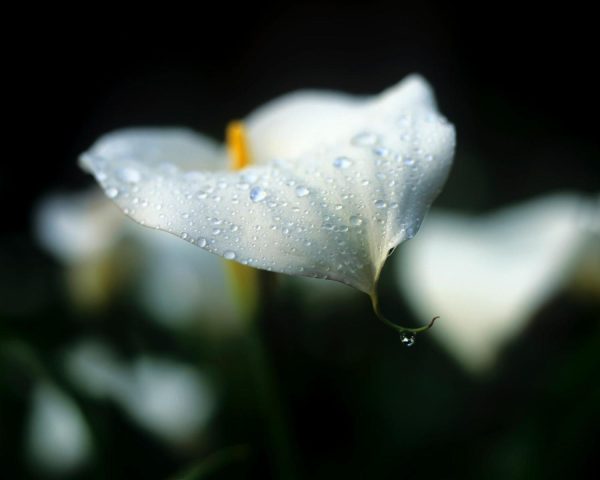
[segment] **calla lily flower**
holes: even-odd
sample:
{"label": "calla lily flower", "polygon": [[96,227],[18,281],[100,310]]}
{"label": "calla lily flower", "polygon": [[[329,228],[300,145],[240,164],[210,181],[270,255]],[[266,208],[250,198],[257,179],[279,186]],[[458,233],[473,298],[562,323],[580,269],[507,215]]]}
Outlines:
{"label": "calla lily flower", "polygon": [[332,92],[299,92],[282,97],[257,110],[243,122],[233,122],[228,129],[228,144],[226,148],[199,134],[183,129],[129,129],[102,136],[81,158],[81,165],[93,174],[108,196],[129,216],[143,225],[169,232],[207,251],[249,266],[287,274],[325,278],[348,284],[374,297],[379,274],[390,251],[416,233],[427,210],[446,180],[452,161],[455,139],[454,129],[437,111],[431,87],[420,77],[412,76],[377,96],[357,98]]}
{"label": "calla lily flower", "polygon": [[493,366],[500,350],[524,329],[528,321],[554,293],[582,278],[580,270],[596,258],[594,276],[588,271],[586,285],[579,285],[589,290],[589,282],[598,282],[600,275],[598,264],[600,239],[600,199],[592,202],[579,194],[554,194],[505,208],[487,215],[476,217],[441,211],[432,211],[425,222],[418,242],[407,244],[396,259],[398,280],[407,301],[420,318],[427,318],[431,309],[442,313],[444,320],[433,331],[434,336],[468,369],[475,372],[483,371]]}

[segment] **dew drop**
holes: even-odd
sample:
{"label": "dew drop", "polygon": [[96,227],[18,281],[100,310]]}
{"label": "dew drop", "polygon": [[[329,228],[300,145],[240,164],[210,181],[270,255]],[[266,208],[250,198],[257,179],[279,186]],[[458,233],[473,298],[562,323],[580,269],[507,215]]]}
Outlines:
{"label": "dew drop", "polygon": [[345,169],[351,166],[353,162],[350,158],[344,156],[336,158],[333,162],[333,166],[336,168],[341,169]]}
{"label": "dew drop", "polygon": [[188,235],[189,237],[188,233],[184,232],[181,233],[181,238],[185,240],[188,239]]}
{"label": "dew drop", "polygon": [[308,195],[309,195],[310,192],[306,187],[302,186],[298,186],[297,188],[296,186],[295,192],[297,197],[304,197]]}
{"label": "dew drop", "polygon": [[378,208],[386,208],[387,206],[386,202],[382,200],[376,200],[374,203],[375,207]]}
{"label": "dew drop", "polygon": [[223,255],[225,259],[232,260],[236,258],[236,254],[234,251],[228,250],[229,251],[225,251]]}
{"label": "dew drop", "polygon": [[267,192],[262,188],[257,186],[252,188],[249,195],[251,200],[254,202],[260,202],[264,200],[267,196]]}
{"label": "dew drop", "polygon": [[373,152],[376,156],[381,157],[386,157],[390,154],[390,150],[388,148],[384,147],[375,147],[373,150]]}
{"label": "dew drop", "polygon": [[363,221],[361,217],[357,216],[351,216],[349,220],[350,220],[351,225],[355,226],[359,226],[362,225]]}
{"label": "dew drop", "polygon": [[402,344],[406,347],[411,347],[414,345],[415,341],[415,335],[412,333],[411,333],[404,332],[400,333],[400,340]]}
{"label": "dew drop", "polygon": [[357,146],[371,146],[377,143],[378,139],[377,135],[370,132],[362,132],[357,134],[352,138],[351,143]]}
{"label": "dew drop", "polygon": [[141,180],[141,176],[140,172],[136,169],[129,167],[125,167],[117,170],[117,175],[119,179],[125,182],[133,184],[137,183]]}
{"label": "dew drop", "polygon": [[117,188],[113,187],[108,187],[105,192],[108,197],[112,199],[116,198],[118,196],[119,192]]}
{"label": "dew drop", "polygon": [[207,240],[203,237],[199,237],[197,240],[197,245],[201,247],[205,247],[207,244]]}

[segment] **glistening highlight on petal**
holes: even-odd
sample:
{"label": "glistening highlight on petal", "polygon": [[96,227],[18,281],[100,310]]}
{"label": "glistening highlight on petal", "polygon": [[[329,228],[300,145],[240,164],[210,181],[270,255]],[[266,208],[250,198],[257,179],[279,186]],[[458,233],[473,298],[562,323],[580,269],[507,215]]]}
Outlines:
{"label": "glistening highlight on petal", "polygon": [[[412,76],[376,97],[357,99],[337,94],[311,94],[311,105],[302,106],[303,96],[294,93],[251,116],[248,123],[248,141],[256,165],[237,171],[229,171],[226,159],[217,149],[198,149],[196,161],[192,154],[183,161],[178,157],[181,151],[192,152],[181,145],[176,131],[136,130],[129,149],[128,133],[116,133],[102,138],[81,158],[83,166],[94,174],[106,193],[128,215],[143,225],[167,231],[208,251],[253,267],[284,273],[337,280],[369,293],[373,292],[379,273],[389,251],[416,233],[428,208],[441,189],[451,165],[455,138],[453,127],[436,111],[431,90],[421,77]],[[320,125],[318,129],[302,127],[289,112],[300,110],[309,122]],[[278,128],[269,128],[271,118],[279,118]],[[185,137],[186,145],[205,142]],[[318,111],[319,100],[325,108]]]}

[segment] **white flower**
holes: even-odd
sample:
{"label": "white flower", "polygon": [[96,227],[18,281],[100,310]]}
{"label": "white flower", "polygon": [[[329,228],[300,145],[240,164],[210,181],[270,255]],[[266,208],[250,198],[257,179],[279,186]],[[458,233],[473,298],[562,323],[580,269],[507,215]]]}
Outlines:
{"label": "white flower", "polygon": [[95,308],[110,300],[110,295],[124,288],[151,317],[166,326],[184,327],[200,321],[204,326],[221,331],[237,328],[235,300],[220,258],[200,251],[193,246],[174,237],[152,231],[126,219],[114,205],[94,187],[94,191],[75,194],[57,194],[44,199],[37,210],[35,226],[36,235],[41,245],[65,265],[70,293],[77,304]]}
{"label": "white flower", "polygon": [[[587,264],[588,254],[599,251],[600,219],[599,204],[573,194],[557,194],[506,208],[486,216],[477,217],[433,211],[424,224],[418,242],[410,243],[398,253],[397,275],[406,299],[421,318],[427,319],[433,310],[443,317],[431,332],[468,368],[475,371],[491,367],[500,349],[523,329],[527,321],[553,293],[573,279],[582,263]],[[600,274],[600,269],[596,269],[596,282]]]}
{"label": "white flower", "polygon": [[226,149],[204,137],[183,129],[132,129],[106,135],[81,157],[82,166],[93,173],[107,195],[117,203],[125,213],[141,224],[170,232],[208,251],[250,266],[295,275],[313,276],[340,281],[372,295],[381,269],[390,251],[416,233],[429,206],[441,189],[450,168],[454,146],[454,128],[436,112],[432,91],[422,78],[413,76],[373,98],[355,98],[337,93],[309,92],[291,94],[261,108],[246,120],[247,143],[238,139],[245,134],[239,125],[230,144],[235,161],[250,156],[256,165],[236,171],[228,171]]}
{"label": "white flower", "polygon": [[80,410],[68,396],[52,384],[45,382],[41,382],[34,388],[31,415],[28,426],[27,437],[27,452],[33,467],[37,470],[56,475],[66,475],[81,467],[90,459],[92,451],[91,434]]}
{"label": "white flower", "polygon": [[115,402],[139,425],[168,443],[179,444],[193,439],[205,426],[211,418],[216,406],[216,394],[208,378],[201,372],[190,366],[159,357],[144,356],[137,359],[130,365],[123,363],[107,345],[93,340],[87,340],[79,343],[65,354],[65,368],[70,379],[83,391],[89,395],[99,399],[109,399]]}

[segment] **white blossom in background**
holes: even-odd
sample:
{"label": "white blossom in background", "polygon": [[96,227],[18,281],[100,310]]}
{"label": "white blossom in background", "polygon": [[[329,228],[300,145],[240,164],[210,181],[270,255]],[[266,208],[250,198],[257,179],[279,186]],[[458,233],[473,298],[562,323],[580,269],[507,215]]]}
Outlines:
{"label": "white blossom in background", "polygon": [[216,405],[216,393],[211,383],[203,373],[195,368],[169,359],[150,356],[142,356],[130,363],[122,362],[111,348],[99,341],[87,340],[76,345],[65,354],[64,364],[69,379],[84,393],[98,399],[114,401],[137,424],[152,434],[169,444],[178,445],[194,440],[202,431],[213,415]]}
{"label": "white blossom in background", "polygon": [[141,224],[172,233],[200,248],[250,266],[294,275],[311,276],[340,281],[372,295],[381,269],[390,251],[416,233],[428,208],[443,186],[451,165],[455,140],[454,129],[437,111],[431,87],[420,77],[412,76],[374,97],[357,97],[327,92],[303,92],[287,95],[259,109],[245,120],[250,153],[255,165],[236,171],[229,170],[225,148],[200,135],[184,129],[139,129],[123,130],[103,136],[81,158],[81,166],[93,173],[107,195],[128,215]]}
{"label": "white blossom in background", "polygon": [[68,475],[80,468],[91,458],[92,450],[91,434],[82,413],[73,401],[66,394],[50,383],[41,382],[34,387],[29,423],[27,427],[26,446],[29,462],[34,470],[57,476]]}
{"label": "white blossom in background", "polygon": [[129,388],[118,393],[116,398],[132,419],[155,435],[173,444],[182,443],[191,439],[205,427],[214,412],[216,404],[215,392],[204,375],[195,368],[169,360],[150,357],[138,358],[131,367],[129,374]]}
{"label": "white blossom in background", "polygon": [[109,301],[114,294],[124,291],[134,299],[149,316],[165,326],[182,327],[199,324],[222,331],[236,328],[236,315],[235,300],[220,259],[171,236],[152,231],[126,219],[119,210],[97,190],[93,189],[88,192],[72,194],[55,194],[44,199],[37,209],[35,224],[36,236],[41,245],[65,266],[70,293],[77,304],[96,308]]}
{"label": "white blossom in background", "polygon": [[[396,267],[399,283],[407,301],[421,319],[428,319],[433,311],[442,317],[431,332],[463,365],[473,371],[482,371],[492,366],[501,348],[525,328],[527,322],[544,303],[559,289],[570,283],[591,253],[600,249],[600,203],[574,194],[556,194],[505,208],[487,215],[473,216],[432,210],[423,226],[418,242],[410,242],[399,251]],[[598,269],[596,279],[600,276]]]}

